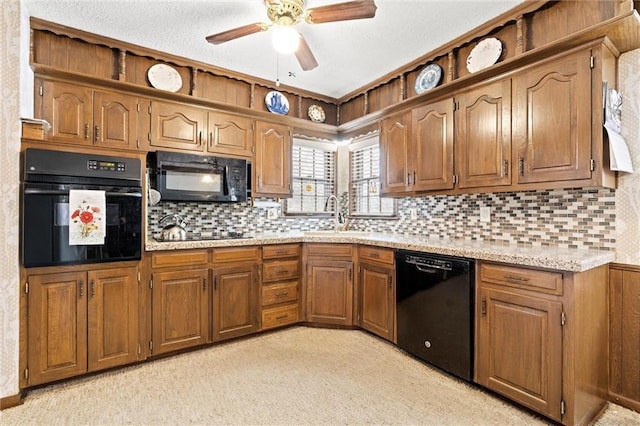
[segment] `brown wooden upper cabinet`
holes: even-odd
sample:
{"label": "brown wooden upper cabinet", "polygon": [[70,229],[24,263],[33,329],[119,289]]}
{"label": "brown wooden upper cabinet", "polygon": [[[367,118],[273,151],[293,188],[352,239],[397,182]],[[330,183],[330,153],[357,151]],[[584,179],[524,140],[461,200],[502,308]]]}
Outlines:
{"label": "brown wooden upper cabinet", "polygon": [[179,103],[163,101],[151,101],[151,126],[150,143],[152,147],[166,148],[250,158],[252,154],[253,130],[253,119],[237,115],[218,112],[203,108],[189,106]]}
{"label": "brown wooden upper cabinet", "polygon": [[253,153],[252,151],[253,141],[253,120],[249,118],[236,115],[217,112],[209,112],[208,119],[208,140],[207,151],[215,153],[251,158]]}
{"label": "brown wooden upper cabinet", "polygon": [[151,104],[151,126],[150,143],[151,147],[165,148],[169,148],[192,151],[203,151],[206,144],[208,111],[202,108],[192,107],[177,103],[162,101],[153,101]]}
{"label": "brown wooden upper cabinet", "polygon": [[456,172],[459,178],[459,188],[468,188],[507,185],[511,184],[510,162],[511,156],[511,79],[507,79],[466,92],[456,96],[457,107],[456,116]]}
{"label": "brown wooden upper cabinet", "polygon": [[90,88],[69,83],[36,79],[35,113],[38,117],[46,120],[51,124],[51,128],[46,137],[48,141],[82,145],[92,145],[110,148],[136,150],[140,147],[138,135],[138,114],[139,102],[137,97],[105,90],[94,90]]}
{"label": "brown wooden upper cabinet", "polygon": [[[514,78],[514,143],[518,148],[518,166],[517,183],[523,183],[591,179],[592,142],[592,116],[591,53],[588,49],[532,68]],[[592,90],[601,90],[600,84]]]}
{"label": "brown wooden upper cabinet", "polygon": [[292,188],[291,184],[292,176],[291,160],[292,150],[292,135],[291,130],[288,126],[266,122],[256,121],[252,179],[253,197],[268,196],[288,198],[292,196]]}
{"label": "brown wooden upper cabinet", "polygon": [[449,98],[444,100],[427,104],[388,118],[382,122],[380,139],[381,147],[382,194],[400,194],[408,192],[453,189],[453,100]]}

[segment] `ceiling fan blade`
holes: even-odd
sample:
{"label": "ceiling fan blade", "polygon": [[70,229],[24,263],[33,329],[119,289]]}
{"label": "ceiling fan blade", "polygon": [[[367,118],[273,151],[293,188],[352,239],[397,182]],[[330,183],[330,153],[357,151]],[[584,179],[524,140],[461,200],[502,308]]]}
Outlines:
{"label": "ceiling fan blade", "polygon": [[252,24],[239,27],[219,33],[205,37],[208,42],[216,45],[235,39],[249,35],[263,31],[265,31],[268,29],[268,25],[263,23],[256,23]]}
{"label": "ceiling fan blade", "polygon": [[305,19],[309,24],[325,23],[339,21],[360,19],[373,18],[377,8],[373,0],[361,0],[359,1],[352,1],[308,9]]}
{"label": "ceiling fan blade", "polygon": [[306,71],[311,70],[317,67],[318,63],[311,50],[308,44],[302,35],[303,34],[299,34],[300,38],[300,42],[298,48],[295,52],[295,55],[303,70]]}

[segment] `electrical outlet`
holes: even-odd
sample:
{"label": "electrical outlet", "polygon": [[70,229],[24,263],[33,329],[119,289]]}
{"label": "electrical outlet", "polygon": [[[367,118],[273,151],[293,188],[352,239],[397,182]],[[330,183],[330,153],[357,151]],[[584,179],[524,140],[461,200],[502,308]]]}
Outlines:
{"label": "electrical outlet", "polygon": [[278,210],[275,208],[271,208],[267,210],[267,218],[270,219],[277,219],[278,215]]}
{"label": "electrical outlet", "polygon": [[490,222],[491,218],[491,208],[488,206],[481,206],[480,209],[480,221],[483,222]]}
{"label": "electrical outlet", "polygon": [[413,220],[417,220],[417,209],[415,208],[411,208],[409,209],[410,219]]}

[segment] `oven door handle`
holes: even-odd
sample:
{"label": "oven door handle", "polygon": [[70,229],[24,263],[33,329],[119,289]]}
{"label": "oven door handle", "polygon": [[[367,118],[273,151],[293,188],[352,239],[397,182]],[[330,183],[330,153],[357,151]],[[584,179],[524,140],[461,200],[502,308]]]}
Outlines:
{"label": "oven door handle", "polygon": [[[28,188],[24,190],[24,194],[29,195],[69,195],[69,190],[58,190],[36,189]],[[115,196],[128,197],[141,198],[143,194],[139,192],[129,193],[105,192],[105,196]]]}

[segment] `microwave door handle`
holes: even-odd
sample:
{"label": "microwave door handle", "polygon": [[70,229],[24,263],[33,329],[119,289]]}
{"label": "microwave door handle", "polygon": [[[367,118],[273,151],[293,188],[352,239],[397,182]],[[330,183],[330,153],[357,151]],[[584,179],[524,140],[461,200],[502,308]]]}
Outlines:
{"label": "microwave door handle", "polygon": [[230,176],[229,175],[229,168],[230,167],[226,166],[224,168],[224,178],[223,187],[224,195],[229,195]]}

